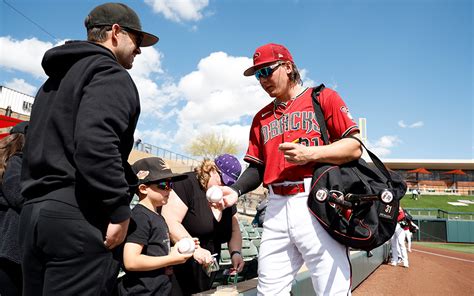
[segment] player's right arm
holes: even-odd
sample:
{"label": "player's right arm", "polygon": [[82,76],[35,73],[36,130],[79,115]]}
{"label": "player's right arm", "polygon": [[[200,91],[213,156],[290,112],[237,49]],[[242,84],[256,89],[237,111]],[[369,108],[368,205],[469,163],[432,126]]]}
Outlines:
{"label": "player's right arm", "polygon": [[233,205],[237,202],[239,196],[243,194],[247,193],[259,187],[263,180],[264,170],[264,166],[259,164],[254,163],[250,163],[249,167],[246,169],[235,183],[228,187],[226,186],[221,187],[223,192],[223,197],[224,207],[229,207]]}

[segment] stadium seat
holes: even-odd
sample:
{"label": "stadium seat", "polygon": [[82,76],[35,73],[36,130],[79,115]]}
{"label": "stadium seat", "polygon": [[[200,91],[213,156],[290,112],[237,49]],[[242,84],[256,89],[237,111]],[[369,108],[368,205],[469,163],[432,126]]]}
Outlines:
{"label": "stadium seat", "polygon": [[259,238],[254,238],[256,239],[252,239],[251,241],[252,245],[253,243],[257,248],[258,251],[261,243],[261,239]]}
{"label": "stadium seat", "polygon": [[242,228],[241,229],[241,235],[243,240],[248,240],[249,238],[249,236],[246,230]]}
{"label": "stadium seat", "polygon": [[220,253],[220,258],[219,263],[220,269],[224,269],[231,265],[232,264],[231,261],[230,253],[228,249],[222,249]]}
{"label": "stadium seat", "polygon": [[258,250],[256,246],[248,240],[243,240],[242,249],[242,256],[245,262],[247,262],[252,260],[258,256]]}
{"label": "stadium seat", "polygon": [[248,237],[250,240],[260,238],[260,235],[258,231],[252,226],[246,226],[245,229],[247,231],[248,235]]}

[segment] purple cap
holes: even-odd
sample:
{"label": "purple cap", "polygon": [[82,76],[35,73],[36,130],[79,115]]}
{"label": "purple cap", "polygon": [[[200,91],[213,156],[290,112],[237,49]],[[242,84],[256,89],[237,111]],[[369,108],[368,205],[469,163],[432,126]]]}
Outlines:
{"label": "purple cap", "polygon": [[241,171],[241,165],[236,157],[232,155],[228,154],[223,154],[216,157],[214,161],[221,173],[223,183],[228,186],[234,184],[237,180],[240,175]]}

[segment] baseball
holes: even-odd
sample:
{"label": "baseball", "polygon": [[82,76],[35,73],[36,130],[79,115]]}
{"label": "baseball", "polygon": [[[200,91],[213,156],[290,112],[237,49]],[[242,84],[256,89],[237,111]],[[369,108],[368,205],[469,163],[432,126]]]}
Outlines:
{"label": "baseball", "polygon": [[195,248],[195,243],[193,239],[189,238],[183,238],[177,242],[177,246],[179,253],[184,254],[189,254],[194,252]]}
{"label": "baseball", "polygon": [[222,200],[223,194],[222,190],[218,187],[217,186],[213,186],[209,188],[206,193],[206,196],[209,202],[213,202],[214,203],[219,202]]}

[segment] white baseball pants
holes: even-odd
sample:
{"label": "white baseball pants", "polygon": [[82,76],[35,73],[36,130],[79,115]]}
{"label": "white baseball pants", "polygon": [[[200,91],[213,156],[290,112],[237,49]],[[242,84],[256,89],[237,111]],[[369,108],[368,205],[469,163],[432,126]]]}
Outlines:
{"label": "white baseball pants", "polygon": [[409,266],[407,250],[406,251],[405,240],[405,233],[403,229],[399,224],[398,222],[396,226],[395,232],[391,239],[392,255],[391,263],[392,265],[396,265],[399,257],[401,258],[405,267]]}
{"label": "white baseball pants", "polygon": [[258,260],[258,295],[274,296],[279,295],[289,295],[293,281],[304,262],[310,272],[314,290],[317,295],[351,295],[351,268],[348,248],[334,240],[310,213],[307,207],[307,201],[311,180],[305,178],[305,193],[288,196],[275,195],[270,187],[269,200],[266,211],[263,231]]}

